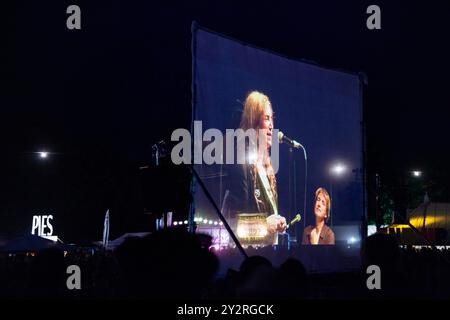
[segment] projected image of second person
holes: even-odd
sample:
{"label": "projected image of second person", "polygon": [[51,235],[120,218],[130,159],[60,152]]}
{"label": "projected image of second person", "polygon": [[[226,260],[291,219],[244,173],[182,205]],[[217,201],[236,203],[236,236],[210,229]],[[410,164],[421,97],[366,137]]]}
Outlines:
{"label": "projected image of second person", "polygon": [[318,188],[315,193],[315,202],[314,206],[315,222],[314,226],[311,225],[306,227],[303,234],[302,243],[304,245],[335,245],[335,236],[333,231],[326,223],[330,217],[331,199],[328,192],[325,188]]}

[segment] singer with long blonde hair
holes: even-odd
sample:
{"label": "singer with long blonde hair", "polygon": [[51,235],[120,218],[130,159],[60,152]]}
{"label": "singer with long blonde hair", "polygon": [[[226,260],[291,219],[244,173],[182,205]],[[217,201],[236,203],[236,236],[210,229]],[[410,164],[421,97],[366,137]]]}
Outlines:
{"label": "singer with long blonde hair", "polygon": [[249,212],[268,213],[267,223],[269,233],[282,232],[286,230],[286,219],[278,214],[278,197],[275,174],[270,157],[270,151],[272,144],[272,136],[274,125],[274,121],[272,105],[268,97],[264,94],[258,91],[252,91],[246,97],[243,107],[240,124],[240,129],[246,131],[250,129],[254,129],[256,133],[256,143],[258,152],[253,155],[249,148],[246,149],[248,162],[240,166],[239,177],[234,179],[234,186],[230,191],[234,198],[235,209],[239,212]]}

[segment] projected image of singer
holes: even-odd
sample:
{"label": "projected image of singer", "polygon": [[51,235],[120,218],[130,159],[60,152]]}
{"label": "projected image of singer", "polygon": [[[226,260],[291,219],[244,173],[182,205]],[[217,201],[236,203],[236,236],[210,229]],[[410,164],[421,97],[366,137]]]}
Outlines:
{"label": "projected image of singer", "polygon": [[316,221],[315,226],[309,226],[305,228],[303,235],[302,244],[305,245],[335,245],[335,238],[334,233],[331,228],[324,223],[329,219],[330,215],[331,200],[329,195],[326,189],[322,188],[318,188],[315,193],[315,199],[314,212]]}
{"label": "projected image of singer", "polygon": [[[256,141],[258,141],[258,146],[262,145],[266,147],[256,153],[252,153],[249,148],[245,148],[247,163],[229,168],[230,182],[228,188],[230,193],[229,200],[229,206],[234,215],[241,213],[262,213],[267,214],[267,230],[269,234],[273,234],[277,232],[284,232],[287,227],[285,218],[278,213],[278,199],[275,173],[270,158],[270,151],[272,144],[272,131],[274,126],[272,105],[268,97],[263,93],[256,91],[252,91],[247,96],[245,100],[240,123],[240,129],[246,130],[253,129],[256,131]],[[260,133],[265,135],[260,137]]]}

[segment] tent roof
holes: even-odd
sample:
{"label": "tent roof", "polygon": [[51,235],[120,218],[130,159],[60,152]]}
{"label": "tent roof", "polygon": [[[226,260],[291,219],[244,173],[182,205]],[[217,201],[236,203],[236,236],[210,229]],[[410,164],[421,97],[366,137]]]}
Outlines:
{"label": "tent roof", "polygon": [[415,227],[419,229],[424,227],[427,228],[440,228],[450,230],[450,203],[427,202],[422,204],[410,213],[409,220],[411,224]]}
{"label": "tent roof", "polygon": [[8,241],[4,246],[0,247],[0,251],[5,252],[35,252],[46,248],[55,247],[59,248],[63,250],[69,250],[73,249],[73,246],[62,244],[64,243],[56,242],[31,234],[27,234],[12,240]]}

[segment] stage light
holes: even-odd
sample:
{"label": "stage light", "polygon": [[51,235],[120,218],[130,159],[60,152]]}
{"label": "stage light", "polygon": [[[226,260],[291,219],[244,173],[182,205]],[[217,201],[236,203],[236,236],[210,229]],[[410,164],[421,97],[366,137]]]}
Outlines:
{"label": "stage light", "polygon": [[214,221],[214,225],[218,225],[218,222],[216,221]]}
{"label": "stage light", "polygon": [[418,170],[414,170],[413,172],[412,170],[412,175],[415,177],[420,177],[422,174],[422,172]]}
{"label": "stage light", "polygon": [[39,152],[39,154],[40,158],[44,159],[48,157],[48,152],[43,151]]}
{"label": "stage light", "polygon": [[208,220],[206,219],[204,219],[203,222],[205,224],[207,224]]}
{"label": "stage light", "polygon": [[214,223],[212,222],[214,221],[210,220],[209,219],[208,224],[212,225]]}
{"label": "stage light", "polygon": [[339,176],[343,174],[346,170],[347,169],[346,166],[341,163],[339,163],[332,166],[331,171],[334,175]]}
{"label": "stage light", "polygon": [[359,240],[358,238],[354,236],[350,236],[347,240],[347,245],[352,245],[356,244]]}
{"label": "stage light", "polygon": [[185,220],[184,223],[186,226],[188,224],[188,220]]}
{"label": "stage light", "polygon": [[178,224],[177,220],[176,222],[175,220],[173,223],[174,226],[177,226]]}
{"label": "stage light", "polygon": [[222,226],[223,224],[222,220],[221,222],[220,220],[219,225]]}

